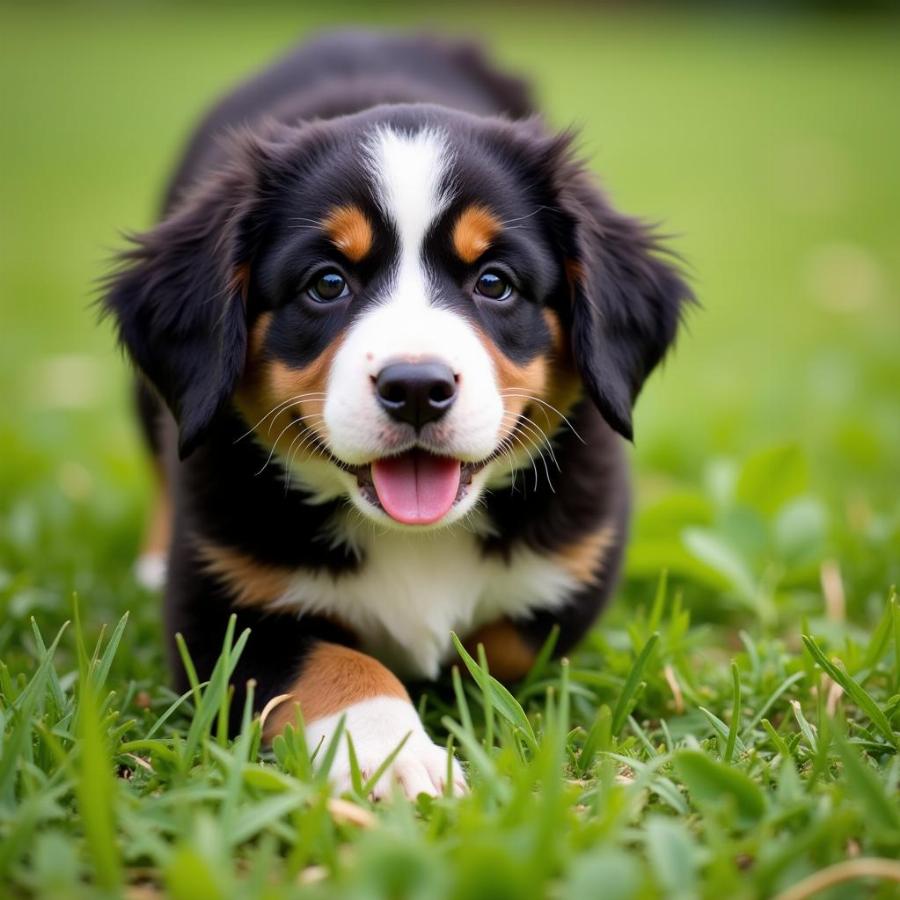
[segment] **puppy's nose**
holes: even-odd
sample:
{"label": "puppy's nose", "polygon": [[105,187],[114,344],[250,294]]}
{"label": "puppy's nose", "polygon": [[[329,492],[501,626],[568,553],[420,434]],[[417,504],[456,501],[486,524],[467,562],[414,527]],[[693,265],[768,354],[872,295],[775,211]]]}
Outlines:
{"label": "puppy's nose", "polygon": [[431,361],[418,363],[402,362],[392,363],[383,368],[376,378],[375,389],[378,402],[395,420],[407,423],[418,429],[442,417],[452,405],[455,399],[457,387],[453,371],[443,363]]}

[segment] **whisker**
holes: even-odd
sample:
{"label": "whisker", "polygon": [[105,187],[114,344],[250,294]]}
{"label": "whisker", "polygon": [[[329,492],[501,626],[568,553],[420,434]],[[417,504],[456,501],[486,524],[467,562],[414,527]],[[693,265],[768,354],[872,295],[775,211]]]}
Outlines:
{"label": "whisker", "polygon": [[509,436],[505,436],[499,441],[498,445],[493,454],[496,459],[502,458],[507,464],[511,480],[511,489],[515,492],[516,476],[517,467],[514,464],[514,459],[510,447]]}
{"label": "whisker", "polygon": [[568,418],[559,410],[551,404],[541,398],[524,391],[516,391],[513,389],[505,389],[500,392],[502,396],[506,396],[524,398],[540,404],[549,409],[559,416],[562,421],[568,426],[581,443],[586,444],[584,440]]}
{"label": "whisker", "polygon": [[[555,489],[553,485],[545,455],[535,438],[534,430],[526,424],[524,430],[517,430],[512,433],[519,441],[522,448],[529,456],[536,474],[535,489],[537,489],[539,479],[534,459],[524,442],[524,437],[528,438],[529,443],[535,450],[542,463],[550,490],[555,494]],[[557,470],[561,471],[552,449],[543,432],[538,428],[537,430],[547,444],[550,453]],[[520,418],[518,425],[524,425]]]}
{"label": "whisker", "polygon": [[271,462],[276,451],[277,443],[285,432],[286,431],[297,423],[292,419],[273,442],[268,455],[263,465],[254,475],[255,478],[263,474]]}
{"label": "whisker", "polygon": [[502,221],[500,224],[504,228],[513,223],[522,221],[533,217],[541,212],[553,208],[547,206],[541,205],[530,213],[519,217],[516,217]]}
{"label": "whisker", "polygon": [[548,446],[548,450],[553,454],[552,444],[548,435],[535,421],[523,413],[517,413],[505,412],[502,421],[512,423],[516,426],[520,426],[527,429],[533,433],[540,441]]}
{"label": "whisker", "polygon": [[514,432],[512,436],[514,439],[516,445],[525,452],[530,462],[534,472],[535,478],[534,489],[537,490],[539,483],[539,477],[537,467],[533,455],[526,444],[524,442],[520,433]]}
{"label": "whisker", "polygon": [[548,486],[553,494],[555,491],[552,482],[552,480],[547,463],[546,457],[540,447],[537,443],[533,443],[533,445],[543,466],[547,480]]}
{"label": "whisker", "polygon": [[[297,421],[301,421],[315,415],[316,416],[322,415],[322,412],[312,413],[307,413],[301,416],[295,416],[291,411],[291,418]],[[275,421],[281,413],[286,410],[281,410],[272,420],[269,424],[269,426],[266,430],[266,436],[271,438],[272,432],[272,427],[275,423]]]}
{"label": "whisker", "polygon": [[277,404],[268,412],[252,427],[234,441],[235,444],[254,433],[265,420],[278,411],[287,406],[301,401],[315,397],[323,397],[327,395],[323,392],[308,392],[287,399]]}
{"label": "whisker", "polygon": [[295,459],[298,454],[306,448],[315,446],[317,449],[321,449],[321,439],[314,429],[310,427],[307,435],[298,446],[291,451],[289,447],[288,466],[293,465]]}
{"label": "whisker", "polygon": [[[278,443],[282,437],[292,426],[301,424],[298,419],[292,418],[281,431],[272,443],[271,449],[265,462],[260,470],[256,472],[254,477],[257,477],[264,472],[271,462],[277,448]],[[309,426],[303,426],[304,431]],[[302,417],[305,418],[311,418],[312,416]],[[302,430],[301,434],[305,433]]]}
{"label": "whisker", "polygon": [[520,414],[520,422],[546,446],[552,460],[558,471],[562,471],[556,458],[552,444],[545,432],[531,419],[523,414]]}
{"label": "whisker", "polygon": [[314,426],[304,426],[304,430],[293,439],[287,451],[283,456],[282,461],[284,467],[287,474],[286,491],[290,490],[292,482],[293,468],[293,464],[296,457],[310,442],[314,443],[318,442],[321,450],[323,446]]}
{"label": "whisker", "polygon": [[501,454],[508,465],[511,481],[510,490],[515,493],[516,487],[516,477],[517,469],[514,465],[515,460],[510,449],[501,449]]}
{"label": "whisker", "polygon": [[272,449],[274,451],[282,437],[293,425],[299,425],[301,421],[293,417],[288,423],[279,433],[272,443],[273,444]]}

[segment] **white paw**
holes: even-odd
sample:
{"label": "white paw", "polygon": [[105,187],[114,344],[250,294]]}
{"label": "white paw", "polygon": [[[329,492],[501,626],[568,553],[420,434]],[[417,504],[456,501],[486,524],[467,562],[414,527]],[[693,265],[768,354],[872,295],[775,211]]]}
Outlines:
{"label": "white paw", "polygon": [[[338,794],[352,789],[350,762],[346,734],[351,736],[357,760],[364,782],[370,779],[401,742],[409,734],[402,748],[370,791],[374,799],[386,798],[397,784],[410,800],[422,793],[432,796],[444,794],[447,777],[447,750],[433,743],[426,733],[413,706],[407,701],[392,697],[379,697],[351,705],[337,714],[320,719],[306,726],[307,741],[311,751],[318,747],[317,760],[321,760],[342,716],[345,716],[345,730],[329,774],[330,781]],[[466,781],[458,761],[451,759],[451,792],[457,796],[466,792]]]}
{"label": "white paw", "polygon": [[134,577],[141,586],[149,590],[158,590],[164,587],[168,568],[166,555],[161,553],[148,553],[140,556],[134,564]]}

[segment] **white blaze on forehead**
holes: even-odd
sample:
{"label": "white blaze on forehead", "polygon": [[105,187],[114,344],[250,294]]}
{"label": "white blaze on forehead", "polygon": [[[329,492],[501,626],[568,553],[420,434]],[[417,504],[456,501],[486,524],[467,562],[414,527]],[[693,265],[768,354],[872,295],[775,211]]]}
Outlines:
{"label": "white blaze on forehead", "polygon": [[426,128],[414,133],[405,133],[382,127],[371,136],[367,148],[376,188],[376,200],[382,212],[396,226],[400,244],[400,265],[397,274],[397,286],[402,294],[408,295],[410,285],[401,284],[406,279],[414,280],[421,291],[420,302],[427,302],[424,267],[422,256],[424,239],[428,230],[448,205],[450,198],[443,186],[450,157],[446,136],[440,131]]}
{"label": "white blaze on forehead", "polygon": [[[324,412],[332,452],[346,463],[359,464],[409,448],[408,426],[400,431],[377,402],[373,386],[379,372],[387,364],[400,360],[436,359],[447,364],[457,378],[458,389],[454,405],[430,433],[431,451],[471,462],[485,459],[495,450],[502,422],[503,410],[491,359],[468,318],[440,304],[434,284],[430,284],[424,254],[425,237],[451,202],[448,173],[453,159],[446,134],[432,127],[409,133],[381,127],[370,134],[365,145],[375,199],[383,215],[396,229],[400,250],[380,296],[355,320],[347,332],[331,366]],[[462,515],[462,504],[457,504],[457,513]]]}

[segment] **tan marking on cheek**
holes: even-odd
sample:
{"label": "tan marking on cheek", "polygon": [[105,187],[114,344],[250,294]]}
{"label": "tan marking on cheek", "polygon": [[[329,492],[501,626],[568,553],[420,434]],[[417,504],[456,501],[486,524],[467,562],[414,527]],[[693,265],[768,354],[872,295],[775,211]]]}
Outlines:
{"label": "tan marking on cheek", "polygon": [[511,390],[524,391],[534,394],[539,394],[544,388],[546,384],[546,356],[539,355],[524,365],[517,364],[507,358],[489,339],[487,345],[488,352],[492,359],[501,391]]}
{"label": "tan marking on cheek", "polygon": [[373,231],[367,216],[360,208],[354,205],[346,205],[332,209],[322,222],[322,227],[334,245],[352,262],[359,262],[370,253],[373,243]]}
{"label": "tan marking on cheek", "polygon": [[548,308],[544,313],[544,318],[551,337],[551,344],[546,353],[539,355],[525,365],[518,365],[505,356],[487,335],[479,330],[478,336],[486,352],[492,360],[504,409],[504,419],[501,431],[501,440],[508,440],[530,454],[537,450],[544,451],[546,442],[561,426],[582,393],[582,384],[571,357],[566,334],[556,313]]}
{"label": "tan marking on cheek", "polygon": [[474,204],[463,210],[453,228],[452,239],[455,252],[463,262],[470,264],[476,261],[490,246],[502,228],[500,220],[484,205]]}
{"label": "tan marking on cheek", "polygon": [[298,405],[317,406],[324,403],[324,396],[331,367],[338,347],[333,344],[328,347],[310,364],[301,368],[294,368],[279,360],[275,360],[268,366],[267,373],[268,386],[273,398],[287,400],[292,397],[303,398],[297,401]]}
{"label": "tan marking on cheek", "polygon": [[575,367],[568,341],[568,336],[556,312],[550,309],[544,309],[544,318],[551,335],[551,348],[548,369],[548,381],[543,398],[545,404],[536,404],[543,408],[549,421],[542,419],[542,423],[554,432],[563,422],[563,416],[567,416],[575,404],[582,397],[583,387],[580,377]]}
{"label": "tan marking on cheek", "polygon": [[241,409],[252,404],[254,400],[254,393],[258,390],[262,372],[265,362],[265,342],[272,320],[272,315],[269,311],[260,315],[250,328],[248,336],[247,351],[243,373],[235,395],[235,399]]}
{"label": "tan marking on cheek", "polygon": [[604,557],[615,541],[616,531],[613,525],[606,525],[584,536],[575,542],[560,549],[554,555],[557,562],[571,574],[579,583],[588,584],[596,581],[602,572]]}
{"label": "tan marking on cheek", "polygon": [[267,364],[264,349],[266,339],[272,320],[272,314],[267,312],[260,315],[250,328],[244,370],[233,399],[235,405],[249,427],[255,426],[265,415],[267,411],[264,384],[264,372]]}
{"label": "tan marking on cheek", "polygon": [[483,645],[491,675],[502,681],[508,682],[520,680],[529,672],[534,663],[536,655],[534,649],[530,647],[514,624],[503,618],[482,627],[466,639],[465,646],[476,659],[478,643]]}
{"label": "tan marking on cheek", "polygon": [[568,349],[565,345],[565,338],[561,322],[557,313],[553,309],[545,308],[543,311],[543,318],[551,336],[551,350],[555,357],[560,360],[564,357],[568,355]]}
{"label": "tan marking on cheek", "polygon": [[268,320],[257,324],[251,332],[249,357],[244,379],[236,395],[236,403],[245,420],[264,444],[282,455],[296,460],[321,455],[328,435],[324,420],[325,395],[332,364],[342,342],[340,338],[334,341],[310,364],[301,368],[293,368],[281,360],[267,360],[262,349],[272,317],[267,313]]}
{"label": "tan marking on cheek", "polygon": [[485,351],[492,362],[504,410],[503,435],[507,436],[512,432],[519,417],[530,403],[530,397],[541,396],[546,387],[547,373],[547,358],[543,355],[539,355],[525,365],[519,365],[508,358],[487,335],[479,330],[478,337]]}
{"label": "tan marking on cheek", "polygon": [[200,541],[196,549],[204,570],[224,584],[236,604],[243,606],[265,606],[280,597],[290,586],[293,574],[290,568],[261,563],[245,553],[207,541]]}
{"label": "tan marking on cheek", "polygon": [[265,726],[265,739],[269,740],[295,720],[295,706],[299,705],[306,724],[342,711],[353,704],[378,697],[393,697],[409,701],[409,695],[397,677],[378,661],[358,651],[337,644],[323,643],[316,646],[303,662],[301,674],[286,693],[291,693],[291,699],[279,705],[268,719]]}
{"label": "tan marking on cheek", "polygon": [[258,318],[251,329],[248,345],[248,358],[252,360],[256,360],[260,358],[263,352],[264,345],[272,320],[273,316],[271,312],[264,312]]}

